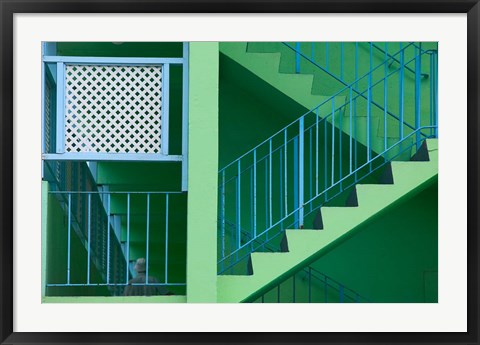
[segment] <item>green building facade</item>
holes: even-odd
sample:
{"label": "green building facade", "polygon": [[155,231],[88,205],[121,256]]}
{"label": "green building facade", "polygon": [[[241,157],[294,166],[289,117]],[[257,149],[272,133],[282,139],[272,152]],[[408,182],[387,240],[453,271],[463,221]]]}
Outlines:
{"label": "green building facade", "polygon": [[[42,263],[42,294],[44,303],[90,302],[111,303],[217,303],[433,302],[438,302],[438,207],[437,44],[428,42],[332,42],[328,43],[238,42],[143,43],[139,42],[50,42],[43,45],[43,94]],[[138,258],[147,258],[147,274],[171,292],[167,296],[124,296],[124,287],[136,274],[134,266]]]}

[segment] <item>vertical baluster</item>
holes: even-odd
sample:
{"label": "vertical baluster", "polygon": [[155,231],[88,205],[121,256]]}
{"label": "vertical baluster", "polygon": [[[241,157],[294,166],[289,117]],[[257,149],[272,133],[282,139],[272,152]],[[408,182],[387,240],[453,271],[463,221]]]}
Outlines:
{"label": "vertical baluster", "polygon": [[400,139],[401,141],[404,137],[404,119],[403,121],[404,113],[404,54],[403,43],[400,43],[400,50],[401,48],[400,57],[400,62],[399,83],[399,118],[400,116],[399,125],[399,133]]}
{"label": "vertical baluster", "polygon": [[388,58],[388,42],[386,42],[385,45],[385,56],[384,71],[385,75],[384,84],[384,151],[386,151],[388,146],[387,139],[387,119],[388,97],[388,66],[387,62]]}
{"label": "vertical baluster", "polygon": [[299,139],[297,134],[293,140],[293,193],[294,191],[293,200],[294,220],[294,224],[295,229],[298,229],[299,225],[299,168],[299,154],[298,143]]}
{"label": "vertical baluster", "polygon": [[315,162],[315,182],[316,190],[315,188],[316,194],[315,193],[316,197],[319,193],[319,142],[319,128],[318,130],[319,124],[319,107],[317,107],[316,112],[316,121],[315,126],[316,130],[315,145],[316,149],[315,150],[316,155],[314,156],[316,157]]}
{"label": "vertical baluster", "polygon": [[168,249],[169,243],[169,195],[167,192],[166,197],[166,214],[165,223],[166,227],[165,240],[165,284],[168,284],[168,259],[169,247]]}
{"label": "vertical baluster", "polygon": [[300,42],[296,42],[296,46],[295,51],[296,49],[295,56],[295,71],[298,75],[300,72],[300,61],[301,57],[300,53],[301,51]]}
{"label": "vertical baluster", "polygon": [[[338,157],[339,157],[338,161],[339,167],[339,175],[340,187],[340,191],[342,191],[342,176],[343,178],[342,169],[342,156],[343,158],[342,151],[342,139],[343,133],[342,126],[343,118],[342,107],[339,107],[338,112],[339,110],[339,133],[338,137],[339,143],[339,152]],[[345,103],[343,104],[343,108],[344,110]]]}
{"label": "vertical baluster", "polygon": [[272,184],[273,177],[272,176],[272,155],[273,157],[272,150],[272,140],[270,137],[269,144],[269,173],[268,177],[269,185],[269,208],[268,206],[269,212],[269,226],[271,227],[273,223],[272,219],[273,215],[273,211],[272,202],[273,198],[272,195],[273,191]]}
{"label": "vertical baluster", "polygon": [[353,164],[352,159],[353,161],[352,152],[352,144],[353,130],[352,125],[353,127],[352,118],[353,105],[352,100],[352,86],[350,86],[349,91],[349,120],[350,122],[349,126],[350,130],[349,137],[349,172],[352,173],[353,169]]}
{"label": "vertical baluster", "polygon": [[126,251],[126,280],[125,282],[127,283],[129,279],[129,274],[130,254],[130,193],[127,193],[127,232]]}
{"label": "vertical baluster", "polygon": [[435,88],[434,97],[434,115],[435,133],[435,137],[438,137],[438,53],[436,52],[433,54],[435,55],[434,62],[434,78],[435,76],[434,85],[434,90]]}
{"label": "vertical baluster", "polygon": [[[150,236],[149,238],[150,228],[150,193],[147,193],[146,198],[147,205],[146,216],[146,277],[149,277],[149,242]],[[148,286],[148,280],[147,278],[146,283]]]}
{"label": "vertical baluster", "polygon": [[372,71],[373,67],[372,52],[372,42],[370,42],[370,69],[368,77],[368,90],[367,111],[367,126],[366,130],[367,134],[367,161],[369,162],[371,158],[371,127],[370,129],[371,123],[371,113],[372,91]]}
{"label": "vertical baluster", "polygon": [[331,112],[332,118],[332,140],[331,169],[331,184],[333,187],[335,179],[334,177],[335,153],[335,102],[333,97],[332,100],[332,114]]}
{"label": "vertical baluster", "polygon": [[[357,142],[357,109],[357,101],[358,95],[356,95],[354,101],[354,121],[355,125],[354,130],[354,152],[355,150],[354,169],[356,170],[358,166],[357,161],[357,153],[358,149]],[[359,68],[359,46],[358,42],[355,42],[355,89],[357,92],[358,88]],[[357,178],[357,173],[355,171],[355,182]]]}
{"label": "vertical baluster", "polygon": [[315,62],[315,53],[314,42],[312,42],[311,45],[311,61],[314,62]]}
{"label": "vertical baluster", "polygon": [[277,303],[280,303],[281,298],[280,289],[280,284],[278,284],[277,291]]}
{"label": "vertical baluster", "polygon": [[285,209],[285,215],[289,214],[288,213],[288,173],[287,164],[288,158],[287,154],[288,154],[287,148],[288,144],[287,127],[284,131],[284,189]]}
{"label": "vertical baluster", "polygon": [[241,246],[241,162],[242,161],[238,160],[237,169],[237,192],[236,197],[237,195],[236,206],[237,211],[236,214],[236,221],[237,227],[236,231],[237,241],[237,253]]}
{"label": "vertical baluster", "polygon": [[250,240],[254,237],[253,236],[252,232],[254,228],[254,223],[255,219],[254,214],[254,186],[253,169],[253,165],[249,167],[250,175],[250,203],[249,201],[250,208],[250,212],[249,216],[250,222],[250,227],[248,231],[248,236],[247,241],[249,241],[250,241],[250,244],[251,251],[253,252],[253,241],[251,241]]}
{"label": "vertical baluster", "polygon": [[283,152],[280,148],[279,151],[279,165],[278,169],[279,175],[279,213],[281,220],[282,220],[280,224],[281,230],[284,230],[283,224],[283,220],[285,216],[286,212],[284,212],[283,201],[284,203],[283,197],[284,193],[283,188],[284,183],[283,178],[283,171],[282,173],[283,165]]}
{"label": "vertical baluster", "polygon": [[[434,62],[433,61],[434,57],[433,53],[431,54],[430,55],[430,102],[430,121],[429,125],[432,126],[433,126],[433,95],[434,94],[433,87],[434,76],[433,75],[433,66]],[[430,135],[434,134],[435,132],[436,131],[432,128],[430,128]]]}
{"label": "vertical baluster", "polygon": [[110,225],[111,219],[111,215],[110,217],[111,211],[111,195],[109,192],[107,195],[107,285],[111,284],[110,283],[110,255],[111,235]]}
{"label": "vertical baluster", "polygon": [[226,241],[225,228],[226,224],[225,205],[225,170],[226,169],[222,170],[221,195],[222,200],[221,201],[221,254],[222,262],[221,260],[222,265],[221,266],[223,271],[225,263],[225,253]]}
{"label": "vertical baluster", "polygon": [[340,303],[343,303],[344,301],[344,286],[342,285],[340,285],[339,290],[339,297]]}
{"label": "vertical baluster", "polygon": [[[266,241],[268,241],[268,234],[269,226],[268,222],[269,218],[269,212],[268,207],[269,203],[268,192],[268,161],[266,157],[264,157],[265,167],[265,224],[266,224],[265,228],[266,232],[265,233],[266,237]],[[264,244],[262,248],[265,248]]]}
{"label": "vertical baluster", "polygon": [[88,193],[88,207],[87,226],[88,230],[87,241],[87,252],[88,250],[87,257],[87,285],[91,284],[90,283],[90,275],[91,255],[91,193]]}
{"label": "vertical baluster", "polygon": [[68,247],[67,256],[67,285],[71,284],[70,283],[71,269],[71,196],[72,192],[68,193],[68,218],[67,239],[67,249]]}
{"label": "vertical baluster", "polygon": [[[310,127],[309,130],[309,200],[312,200],[313,196],[313,154],[312,149],[313,151],[313,145],[312,147],[313,140],[312,135],[313,137],[312,129],[314,128]],[[310,211],[312,211],[313,203],[314,202],[310,202]]]}
{"label": "vertical baluster", "polygon": [[258,237],[257,236],[257,187],[256,183],[257,179],[257,165],[256,152],[256,148],[253,152],[253,213],[253,224],[254,238]]}
{"label": "vertical baluster", "polygon": [[324,189],[323,187],[324,193],[324,200],[326,203],[327,199],[327,192],[328,166],[327,143],[328,145],[327,126],[327,116],[323,119],[324,125]]}
{"label": "vertical baluster", "polygon": [[299,180],[298,178],[299,184],[299,198],[298,202],[299,212],[299,225],[298,223],[299,228],[303,228],[304,212],[304,154],[304,117],[299,118],[299,163],[298,161],[299,169]]}
{"label": "vertical baluster", "polygon": [[420,81],[421,75],[421,43],[419,43],[419,46],[415,48],[416,52],[415,61],[415,119],[416,141],[416,147],[419,151],[421,144],[421,133],[420,129],[421,123],[420,113],[421,109],[421,103],[420,105],[421,95]]}

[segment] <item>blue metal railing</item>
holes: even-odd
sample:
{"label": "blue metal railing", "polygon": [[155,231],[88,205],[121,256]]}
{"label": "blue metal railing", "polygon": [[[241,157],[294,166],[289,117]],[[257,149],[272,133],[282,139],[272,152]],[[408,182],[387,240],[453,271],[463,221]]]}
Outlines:
{"label": "blue metal railing", "polygon": [[[383,49],[380,42],[327,42],[323,43],[315,42],[294,42],[296,43],[282,42],[286,46],[295,52],[295,73],[301,73],[302,60],[304,59],[333,77],[347,85],[358,79],[360,72],[360,53],[368,49],[368,59],[373,61],[375,59],[381,58],[380,64],[389,59],[388,68],[395,62],[400,63],[397,53],[409,46],[415,49],[420,49],[425,52],[422,48],[422,43],[408,42],[404,48],[403,43],[398,43],[399,47],[395,48],[387,42],[384,42]],[[353,61],[349,61],[354,67],[353,73],[347,73],[345,54],[346,46],[353,46]],[[338,58],[339,54],[339,58],[340,66],[334,69],[329,60]],[[320,57],[317,53],[320,49],[315,47],[320,44],[324,45],[323,51],[325,56]],[[415,70],[409,67],[404,68],[413,75],[415,75]],[[429,73],[421,73],[422,78],[428,78]],[[335,50],[337,54],[333,55],[331,50]],[[380,56],[374,52],[380,52]]]}
{"label": "blue metal railing", "polygon": [[[220,242],[219,273],[227,272],[235,264],[248,258],[249,254],[275,238],[287,227],[302,228],[306,218],[335,197],[368,176],[374,171],[393,159],[409,159],[413,150],[419,149],[423,139],[437,136],[437,79],[436,51],[422,51],[419,47],[415,48],[417,55],[405,62],[404,52],[410,45],[397,53],[401,65],[392,71],[388,68],[389,58],[366,74],[340,90],[335,94],[219,171],[219,238],[224,239]],[[421,62],[422,57],[429,57],[431,77],[422,81]],[[414,85],[406,85],[404,73],[407,66],[413,66],[415,72]],[[235,224],[236,235],[227,235],[228,222]],[[394,85],[400,93],[398,98],[389,91]],[[389,128],[396,125],[395,133],[389,133]],[[428,92],[421,92],[421,82]],[[379,77],[374,73],[383,72]],[[412,126],[405,120],[411,120]],[[245,236],[245,229],[249,235]]]}
{"label": "blue metal railing", "polygon": [[[169,252],[170,212],[169,202],[182,192],[110,192],[88,191],[62,191],[54,190],[49,193],[64,201],[67,223],[64,229],[59,231],[66,231],[66,240],[64,244],[67,252],[64,279],[57,281],[47,281],[47,287],[107,287],[115,295],[122,295],[125,287],[132,277],[132,262],[139,257],[144,257],[146,261],[146,276],[152,277],[156,274],[163,274],[159,282],[148,281],[143,284],[132,284],[137,285],[162,286],[169,287],[186,285],[184,281],[180,282],[174,282],[169,279],[169,263],[174,253]],[[86,252],[86,262],[72,262],[73,252],[80,250],[72,248],[72,235],[78,236]],[[133,246],[132,236],[138,237],[144,235],[145,239],[143,249],[139,249],[137,245]],[[155,252],[151,251],[153,237],[157,238]],[[93,275],[94,266],[99,275]],[[86,263],[86,272],[81,271]],[[163,238],[163,243],[159,242],[158,237]],[[58,254],[50,252],[53,258]]]}
{"label": "blue metal railing", "polygon": [[350,288],[310,266],[309,266],[291,275],[265,293],[251,302],[264,303],[363,303],[370,302],[369,300]]}

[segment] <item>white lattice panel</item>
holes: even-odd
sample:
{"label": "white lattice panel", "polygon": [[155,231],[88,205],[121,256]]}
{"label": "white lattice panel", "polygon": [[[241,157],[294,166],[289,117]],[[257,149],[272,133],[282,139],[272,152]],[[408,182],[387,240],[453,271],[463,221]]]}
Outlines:
{"label": "white lattice panel", "polygon": [[161,148],[162,75],[162,66],[134,66],[66,65],[65,116],[65,152],[131,153],[159,153]]}

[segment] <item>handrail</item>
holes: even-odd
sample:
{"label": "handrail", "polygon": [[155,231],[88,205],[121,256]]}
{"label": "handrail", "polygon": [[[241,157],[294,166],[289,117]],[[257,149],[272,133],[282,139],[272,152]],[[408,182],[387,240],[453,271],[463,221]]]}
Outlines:
{"label": "handrail", "polygon": [[[296,303],[297,301],[296,285],[297,275],[301,273],[306,274],[301,280],[308,280],[308,288],[306,292],[303,292],[302,297],[308,299],[308,303],[328,303],[329,292],[334,291],[338,296],[338,303],[345,303],[346,298],[355,303],[370,302],[369,300],[353,290],[309,265],[302,269],[291,274],[276,284],[266,292],[261,294],[260,297],[255,297],[255,300],[250,300],[246,303],[258,301],[261,303],[265,303],[265,296],[275,290],[277,290],[277,303],[284,302]],[[316,282],[324,285],[323,289],[323,302],[312,302],[313,292],[312,287]],[[285,296],[282,297],[280,291],[280,287],[291,282],[291,296],[287,296],[287,300],[285,300]]]}
{"label": "handrail", "polygon": [[[289,218],[297,213],[303,208],[317,199],[327,194],[329,191],[342,184],[342,182],[355,175],[357,172],[352,172],[323,191],[312,199],[295,208],[282,218],[261,232],[257,233],[257,237],[253,238],[237,248],[235,251],[225,256],[218,261],[218,263],[224,262],[232,257],[240,250],[249,247],[257,238],[262,236]],[[436,126],[426,126],[420,128],[416,131],[409,134],[401,141],[398,142],[388,149],[372,159],[372,161],[367,162],[357,168],[357,171],[367,167],[377,160],[383,157],[383,155],[394,149],[397,146],[401,146],[408,141],[409,138],[414,136],[417,132],[426,129],[436,129]],[[368,175],[360,177],[354,182],[345,186],[337,193],[325,200],[325,203],[331,200],[343,192],[368,176]],[[418,143],[412,142],[391,158],[392,160]],[[370,170],[370,173],[384,166],[389,161],[385,161],[377,167]],[[295,225],[297,221],[293,221],[285,226],[284,229],[288,228]],[[311,210],[305,216],[320,208],[323,204]],[[246,258],[249,255],[245,255],[237,261],[237,263]],[[279,235],[282,232],[280,232],[270,238],[272,239]],[[232,265],[227,268],[230,268],[234,265]]]}
{"label": "handrail", "polygon": [[[218,171],[221,172],[234,164],[239,160],[243,158],[257,149],[282,132],[284,132],[286,128],[290,127],[297,123],[301,118],[303,118],[309,114],[316,111],[321,107],[327,104],[339,96],[344,92],[350,89],[356,93],[358,98],[360,96],[364,99],[369,98],[363,94],[369,90],[359,91],[354,89],[353,86],[364,78],[368,77],[370,73],[366,73],[366,74],[358,78],[352,83],[347,85],[343,88],[328,98],[309,110],[304,113],[298,118],[276,132],[256,146],[240,156],[233,161],[229,163]],[[387,110],[387,114],[400,121],[400,118]],[[382,110],[386,110],[377,103],[373,101],[370,103],[378,107]],[[404,122],[405,126],[414,131],[415,127],[409,124]],[[383,78],[370,86],[372,87],[382,82],[386,78]],[[375,71],[380,67],[385,64],[385,62],[371,70],[371,73]],[[388,77],[399,71],[398,69],[386,76]],[[405,65],[415,60],[414,58],[404,63]],[[326,115],[322,120],[331,116],[331,112],[330,114]],[[306,57],[303,53],[299,53],[303,56]],[[323,68],[320,65],[319,68]],[[407,47],[403,48],[406,49]]]}
{"label": "handrail", "polygon": [[[400,62],[397,58],[393,56],[389,53],[377,45],[378,44],[372,43],[373,47],[378,50],[382,53],[386,55],[393,60],[388,66],[389,67],[391,67],[392,63],[395,62],[400,63]],[[405,69],[414,74],[415,74],[415,71],[409,67],[405,65]],[[422,78],[427,78],[430,76],[426,73],[421,73]],[[418,47],[416,46],[418,45],[414,44],[415,47]]]}
{"label": "handrail", "polygon": [[[406,153],[414,147],[419,148],[423,139],[437,136],[436,52],[430,52],[430,91],[420,94],[420,75],[421,57],[426,51],[405,62],[400,50],[402,66],[394,71],[388,71],[386,62],[372,69],[367,73],[311,109],[236,159],[219,170],[219,219],[234,218],[234,225],[228,225],[237,233],[226,253],[222,253],[217,263],[230,265],[242,260],[259,247],[257,243],[260,236],[262,244],[290,227],[302,229],[305,217],[388,162]],[[372,143],[373,126],[371,121],[372,109],[376,109],[371,89],[383,83],[383,89],[375,89],[384,93],[383,104],[388,105],[387,90],[387,80],[398,73],[400,86],[399,117],[393,116],[402,124],[397,130],[395,140],[387,139],[387,127],[388,108],[378,113],[379,121],[383,118],[384,136],[373,134],[377,139]],[[415,95],[403,93],[403,76],[405,64],[415,62],[416,73],[415,82]],[[413,106],[407,110],[414,116],[415,126],[406,127],[404,120],[405,102]],[[357,123],[357,102],[366,98],[367,103],[361,103],[366,126]],[[385,70],[384,77],[372,82],[372,73],[383,66]],[[363,78],[368,78],[368,88],[361,90],[353,88]],[[430,113],[421,114],[421,96],[425,97],[422,106],[429,106]],[[219,221],[219,231],[225,231],[226,222]],[[245,228],[250,236],[243,242],[243,235]],[[341,101],[334,99],[341,94],[346,98]],[[343,164],[342,157],[347,161]]]}
{"label": "handrail", "polygon": [[[355,88],[352,86],[357,84],[360,80],[370,75],[382,66],[387,64],[386,60],[382,63],[375,67],[370,69],[370,71],[355,80],[351,83],[347,84],[343,79],[336,76],[321,66],[304,54],[296,49],[297,48],[291,47],[288,43],[284,42],[282,43],[294,51],[299,55],[306,59],[315,66],[331,76],[344,85],[348,88],[352,87],[352,90],[366,100],[368,98],[362,94],[366,91],[361,93]],[[400,121],[405,125],[411,129],[415,129],[413,126],[403,121],[398,117],[394,114],[389,111],[385,112],[391,116]],[[392,56],[392,58],[397,55],[404,51],[412,45],[415,46],[413,42],[407,45],[400,50]],[[371,103],[382,110],[386,110],[376,102]],[[413,59],[403,63],[404,68],[409,63],[413,61]],[[341,92],[345,90],[345,88],[341,90]],[[385,79],[383,77],[382,81]]]}

